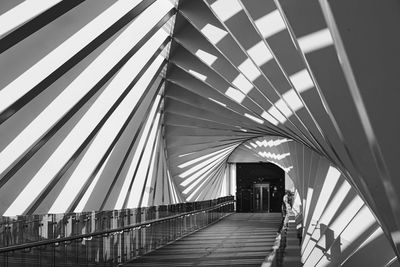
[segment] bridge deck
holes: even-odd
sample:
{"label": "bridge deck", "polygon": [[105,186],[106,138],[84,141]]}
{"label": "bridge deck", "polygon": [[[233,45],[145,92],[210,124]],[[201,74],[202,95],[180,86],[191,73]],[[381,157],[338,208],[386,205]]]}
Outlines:
{"label": "bridge deck", "polygon": [[171,244],[142,257],[123,266],[211,266],[260,266],[265,257],[270,253],[274,241],[280,224],[281,214],[275,213],[236,213],[213,225],[181,239]]}

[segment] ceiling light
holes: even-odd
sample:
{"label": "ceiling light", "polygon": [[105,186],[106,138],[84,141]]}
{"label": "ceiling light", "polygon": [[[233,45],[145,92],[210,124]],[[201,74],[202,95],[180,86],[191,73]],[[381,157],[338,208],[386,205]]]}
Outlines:
{"label": "ceiling light", "polygon": [[247,51],[249,55],[259,67],[263,65],[272,59],[273,59],[273,56],[270,51],[267,47],[263,41],[261,41],[249,49]]}
{"label": "ceiling light", "polygon": [[217,57],[207,52],[200,49],[198,49],[195,54],[203,61],[208,65],[211,65],[216,61]]}
{"label": "ceiling light", "polygon": [[294,89],[290,89],[290,90],[283,94],[282,96],[283,98],[286,102],[292,109],[294,111],[296,111],[303,107],[303,104],[301,100],[297,94]]}
{"label": "ceiling light", "polygon": [[264,121],[254,116],[247,113],[243,114],[248,118],[260,124],[263,124],[264,122]]}
{"label": "ceiling light", "polygon": [[242,9],[241,5],[239,4],[237,0],[218,0],[211,4],[211,7],[216,14],[219,18],[220,20],[225,21],[232,17],[236,14],[240,12]]}
{"label": "ceiling light", "polygon": [[244,75],[240,74],[233,80],[232,84],[234,85],[245,94],[248,94],[251,90],[253,87],[253,85],[246,79]]}
{"label": "ceiling light", "polygon": [[272,116],[267,112],[265,110],[261,115],[261,116],[272,124],[276,126],[276,124],[277,126],[279,122]]}
{"label": "ceiling light", "polygon": [[328,28],[327,28],[320,30],[307,35],[297,39],[300,47],[303,52],[303,53],[307,53],[315,51],[324,48],[333,44],[333,40]]}
{"label": "ceiling light", "polygon": [[240,103],[244,100],[245,96],[242,92],[238,90],[231,87],[229,87],[225,94],[237,102]]}
{"label": "ceiling light", "polygon": [[190,73],[194,76],[203,81],[205,81],[207,78],[208,77],[204,75],[197,72],[193,70],[189,70],[189,74]]}
{"label": "ceiling light", "polygon": [[201,31],[214,45],[216,44],[225,37],[228,33],[225,31],[211,24],[206,24],[201,30]]}
{"label": "ceiling light", "polygon": [[248,79],[252,81],[256,80],[260,75],[261,77],[261,72],[260,72],[252,61],[248,58],[245,61],[239,65],[238,68]]}
{"label": "ceiling light", "polygon": [[304,92],[313,87],[314,87],[314,84],[311,78],[311,77],[306,69],[304,69],[290,76],[290,80],[292,83],[295,89],[300,93]]}
{"label": "ceiling light", "polygon": [[224,107],[228,106],[227,105],[214,99],[209,97],[208,99]]}
{"label": "ceiling light", "polygon": [[255,23],[257,27],[261,33],[264,38],[267,38],[285,29],[286,27],[284,22],[278,10],[275,10],[256,20]]}

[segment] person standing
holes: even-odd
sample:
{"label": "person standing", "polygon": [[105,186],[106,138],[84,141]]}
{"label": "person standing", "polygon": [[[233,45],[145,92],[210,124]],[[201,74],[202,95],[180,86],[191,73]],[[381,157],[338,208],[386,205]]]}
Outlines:
{"label": "person standing", "polygon": [[286,216],[289,209],[291,209],[290,196],[290,192],[287,190],[286,190],[282,200],[281,208],[282,216],[282,221],[278,231],[279,233],[284,225]]}
{"label": "person standing", "polygon": [[285,217],[289,209],[290,210],[292,208],[290,196],[290,191],[286,190],[284,197],[283,195],[282,207],[282,211],[283,217]]}

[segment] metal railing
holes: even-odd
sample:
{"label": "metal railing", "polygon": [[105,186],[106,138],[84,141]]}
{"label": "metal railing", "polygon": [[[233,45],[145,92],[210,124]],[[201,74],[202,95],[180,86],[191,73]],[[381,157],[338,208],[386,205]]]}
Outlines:
{"label": "metal railing", "polygon": [[144,208],[117,210],[112,211],[22,216],[12,218],[4,217],[0,219],[0,266],[10,267],[17,266],[116,266],[134,259],[178,239],[222,218],[235,210],[233,197],[229,196],[214,200]]}

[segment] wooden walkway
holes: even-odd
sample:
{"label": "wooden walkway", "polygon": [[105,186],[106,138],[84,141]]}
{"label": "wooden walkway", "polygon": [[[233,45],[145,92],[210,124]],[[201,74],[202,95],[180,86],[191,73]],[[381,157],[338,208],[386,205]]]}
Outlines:
{"label": "wooden walkway", "polygon": [[173,243],[122,266],[145,266],[149,267],[168,266],[260,266],[264,259],[271,251],[280,224],[281,214],[275,213],[236,213],[227,217],[221,221]]}

